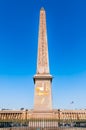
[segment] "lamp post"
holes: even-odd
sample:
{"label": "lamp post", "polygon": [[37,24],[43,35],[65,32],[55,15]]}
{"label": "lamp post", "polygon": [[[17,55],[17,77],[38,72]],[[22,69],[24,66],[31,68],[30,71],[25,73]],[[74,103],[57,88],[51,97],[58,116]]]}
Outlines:
{"label": "lamp post", "polygon": [[58,109],[58,126],[60,126],[60,109]]}

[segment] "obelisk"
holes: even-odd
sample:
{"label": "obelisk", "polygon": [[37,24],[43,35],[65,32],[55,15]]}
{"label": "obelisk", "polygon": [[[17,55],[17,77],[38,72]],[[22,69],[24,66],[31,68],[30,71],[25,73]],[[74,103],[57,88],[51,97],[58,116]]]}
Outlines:
{"label": "obelisk", "polygon": [[34,94],[34,110],[39,111],[47,111],[52,110],[52,90],[51,86],[52,80],[52,76],[50,74],[49,69],[49,65],[48,50],[47,34],[46,23],[46,14],[44,8],[41,8],[40,12],[39,27],[38,45],[38,49],[37,64],[37,71],[35,76],[34,77],[35,88],[34,91],[35,89]]}

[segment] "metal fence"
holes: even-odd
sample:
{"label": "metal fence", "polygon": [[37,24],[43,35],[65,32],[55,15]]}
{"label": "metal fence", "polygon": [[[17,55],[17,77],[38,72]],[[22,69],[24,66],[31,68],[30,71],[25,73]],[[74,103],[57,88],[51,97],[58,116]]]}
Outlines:
{"label": "metal fence", "polygon": [[85,120],[79,121],[81,120],[77,121],[79,120],[76,121],[72,120],[64,120],[48,119],[31,119],[27,120],[1,120],[0,123],[0,130],[4,130],[2,129],[9,130],[86,130],[86,122]]}

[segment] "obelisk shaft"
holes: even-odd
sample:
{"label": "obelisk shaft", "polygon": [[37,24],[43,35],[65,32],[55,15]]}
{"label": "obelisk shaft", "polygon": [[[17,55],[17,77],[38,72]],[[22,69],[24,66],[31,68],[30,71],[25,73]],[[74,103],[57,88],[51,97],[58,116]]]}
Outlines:
{"label": "obelisk shaft", "polygon": [[38,51],[37,66],[37,73],[46,73],[44,74],[49,73],[49,68],[48,55],[48,51],[47,36],[46,21],[45,9],[44,11],[43,7],[40,12],[40,18],[39,31],[38,46]]}

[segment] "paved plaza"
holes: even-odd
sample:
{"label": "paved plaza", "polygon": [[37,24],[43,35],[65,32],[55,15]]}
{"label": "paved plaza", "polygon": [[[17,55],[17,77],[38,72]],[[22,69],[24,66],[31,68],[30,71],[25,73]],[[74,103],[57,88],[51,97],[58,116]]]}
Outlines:
{"label": "paved plaza", "polygon": [[0,130],[86,130],[86,128],[35,128],[23,127],[19,127],[21,128],[17,127],[18,128],[12,127],[14,128],[0,128]]}

